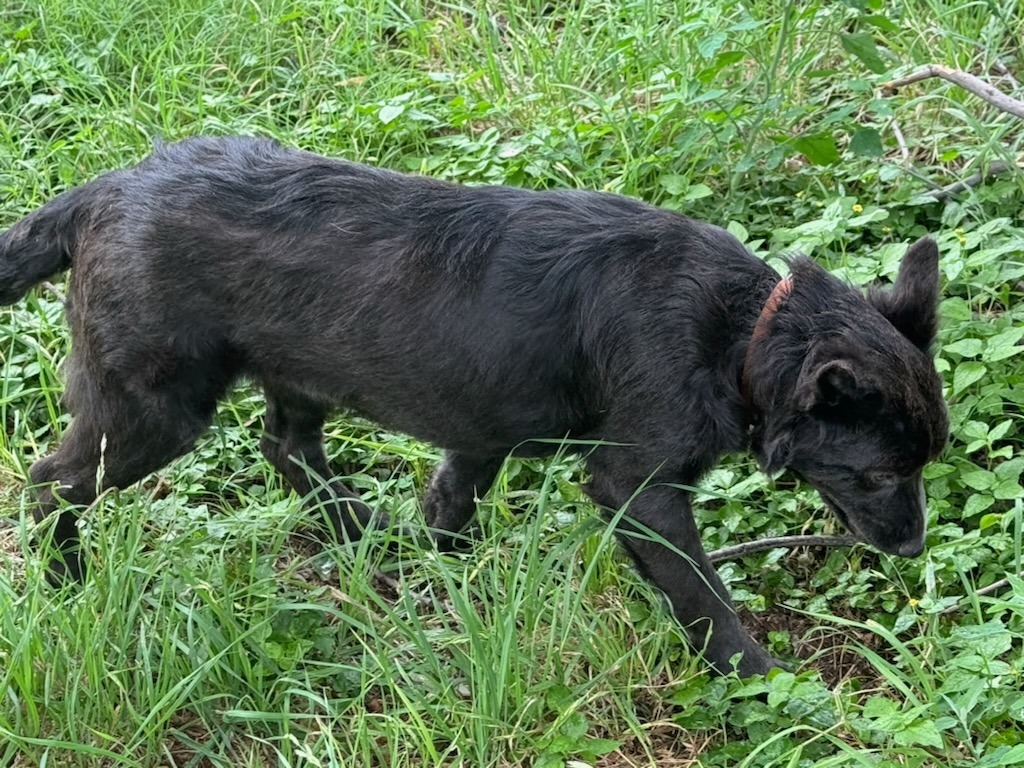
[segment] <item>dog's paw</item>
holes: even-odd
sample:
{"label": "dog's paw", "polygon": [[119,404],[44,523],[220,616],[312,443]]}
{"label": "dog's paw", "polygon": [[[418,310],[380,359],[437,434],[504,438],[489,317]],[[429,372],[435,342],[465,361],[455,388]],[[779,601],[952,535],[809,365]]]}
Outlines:
{"label": "dog's paw", "polygon": [[478,524],[472,524],[458,533],[444,530],[432,529],[431,534],[434,544],[438,551],[443,553],[464,552],[472,548],[483,536],[482,530]]}
{"label": "dog's paw", "polygon": [[61,556],[52,557],[47,563],[45,577],[48,584],[55,589],[60,589],[67,586],[76,586],[83,583],[86,576],[86,564],[83,554],[77,550]]}
{"label": "dog's paw", "polygon": [[476,507],[475,501],[459,503],[455,500],[446,497],[436,485],[429,488],[423,499],[422,505],[424,520],[437,549],[442,552],[465,551],[481,538],[482,532],[479,526],[472,522]]}
{"label": "dog's paw", "polygon": [[756,675],[766,675],[774,669],[790,670],[788,665],[772,656],[758,646],[754,649],[748,649],[743,655],[735,669],[742,679]]}

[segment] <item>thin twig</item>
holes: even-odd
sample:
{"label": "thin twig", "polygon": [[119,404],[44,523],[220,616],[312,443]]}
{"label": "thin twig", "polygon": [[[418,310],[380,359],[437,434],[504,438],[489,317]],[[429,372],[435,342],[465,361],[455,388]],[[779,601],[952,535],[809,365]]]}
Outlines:
{"label": "thin twig", "polygon": [[1008,80],[1012,88],[1016,89],[1020,87],[1019,83],[1007,66],[998,60],[993,63],[993,68],[1003,77]]}
{"label": "thin twig", "polygon": [[373,578],[383,585],[390,589],[396,593],[400,593],[402,590],[402,585],[400,581],[379,569],[374,569]]}
{"label": "thin twig", "polygon": [[897,142],[903,158],[904,162],[908,161],[910,156],[906,141],[897,121],[894,118],[891,123],[892,130]]}
{"label": "thin twig", "polygon": [[[1010,579],[1008,577],[999,580],[973,593],[973,596],[979,597],[988,595],[997,591],[1010,584]],[[965,601],[971,596],[966,596],[959,600],[956,604],[944,609],[940,614],[945,615],[958,612],[963,609]],[[1017,578],[1024,578],[1024,570],[1017,574]]]}
{"label": "thin twig", "polygon": [[844,547],[860,543],[858,539],[852,536],[800,535],[772,537],[721,548],[708,554],[709,559],[713,563],[734,559],[751,553],[778,548],[793,548],[805,546]]}
{"label": "thin twig", "polygon": [[1001,161],[993,161],[985,171],[978,171],[965,179],[931,191],[928,194],[938,201],[943,201],[967,189],[972,188],[996,176],[1004,174],[1018,168],[1014,164]]}
{"label": "thin twig", "polygon": [[905,77],[890,81],[882,85],[883,92],[894,91],[899,88],[927,78],[939,77],[962,87],[1003,111],[1024,119],[1024,103],[1005,94],[976,76],[938,64],[931,64]]}
{"label": "thin twig", "polygon": [[63,302],[66,298],[62,290],[52,282],[48,281],[44,281],[40,284],[44,289],[51,293],[55,298]]}

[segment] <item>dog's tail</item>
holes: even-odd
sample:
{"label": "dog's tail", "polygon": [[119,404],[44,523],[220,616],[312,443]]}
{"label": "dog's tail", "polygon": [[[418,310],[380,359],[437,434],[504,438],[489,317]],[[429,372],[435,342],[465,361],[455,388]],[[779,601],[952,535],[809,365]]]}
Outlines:
{"label": "dog's tail", "polygon": [[16,223],[8,230],[0,234],[0,306],[9,305],[19,300],[35,285],[43,280],[69,268],[79,240],[79,234],[89,217],[88,203],[94,191],[90,183],[64,192]]}

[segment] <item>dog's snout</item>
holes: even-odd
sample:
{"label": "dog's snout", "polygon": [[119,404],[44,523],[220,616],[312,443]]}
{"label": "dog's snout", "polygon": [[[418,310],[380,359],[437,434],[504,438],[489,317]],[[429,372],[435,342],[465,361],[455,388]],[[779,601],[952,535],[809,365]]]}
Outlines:
{"label": "dog's snout", "polygon": [[925,546],[923,539],[916,539],[903,542],[898,547],[897,552],[900,556],[910,558],[918,557],[923,553]]}

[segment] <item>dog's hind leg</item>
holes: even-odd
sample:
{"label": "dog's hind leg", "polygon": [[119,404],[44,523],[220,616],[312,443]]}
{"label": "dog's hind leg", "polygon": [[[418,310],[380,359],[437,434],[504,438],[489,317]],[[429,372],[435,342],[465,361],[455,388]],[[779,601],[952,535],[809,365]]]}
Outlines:
{"label": "dog's hind leg", "polygon": [[61,500],[71,505],[86,507],[96,498],[99,483],[98,472],[102,431],[98,433],[93,425],[77,419],[72,422],[57,451],[33,463],[29,473],[36,499],[32,512],[38,526],[53,515],[49,535],[54,552],[48,565],[47,579],[56,586],[69,580],[83,581],[86,567],[81,547],[78,526],[78,512],[61,504]]}
{"label": "dog's hind leg", "polygon": [[102,389],[90,378],[76,375],[69,389],[75,418],[57,450],[32,465],[29,472],[38,498],[33,513],[38,523],[56,512],[50,535],[56,553],[49,563],[48,579],[57,585],[70,579],[83,580],[86,568],[77,525],[79,511],[65,505],[86,506],[95,500],[100,489],[129,486],[189,450],[211,418],[216,396],[193,401],[187,387],[148,391],[123,389],[106,376]]}
{"label": "dog's hind leg", "polygon": [[326,516],[332,534],[343,540],[357,541],[368,527],[387,528],[388,522],[384,515],[374,513],[352,490],[332,476],[323,446],[322,429],[327,409],[307,398],[293,393],[277,393],[266,389],[267,405],[261,449],[266,458],[298,494],[309,498],[313,513]]}
{"label": "dog's hind leg", "polygon": [[629,471],[629,479],[618,474],[615,466],[602,466],[601,452],[592,455],[587,462],[595,478],[587,489],[593,499],[613,512],[626,507],[617,527],[618,536],[642,572],[667,595],[679,622],[686,628],[692,644],[720,674],[733,670],[732,656],[743,654],[736,669],[741,676],[766,673],[777,664],[746,631],[735,612],[728,594],[703,548],[690,505],[688,493],[676,487],[664,484],[664,477],[645,485],[646,479]]}
{"label": "dog's hind leg", "polygon": [[426,523],[433,529],[435,541],[441,551],[450,550],[454,544],[454,534],[460,533],[472,519],[476,511],[478,498],[489,490],[503,462],[502,458],[469,456],[465,454],[448,451],[443,463],[435,472],[423,500],[423,507]]}

